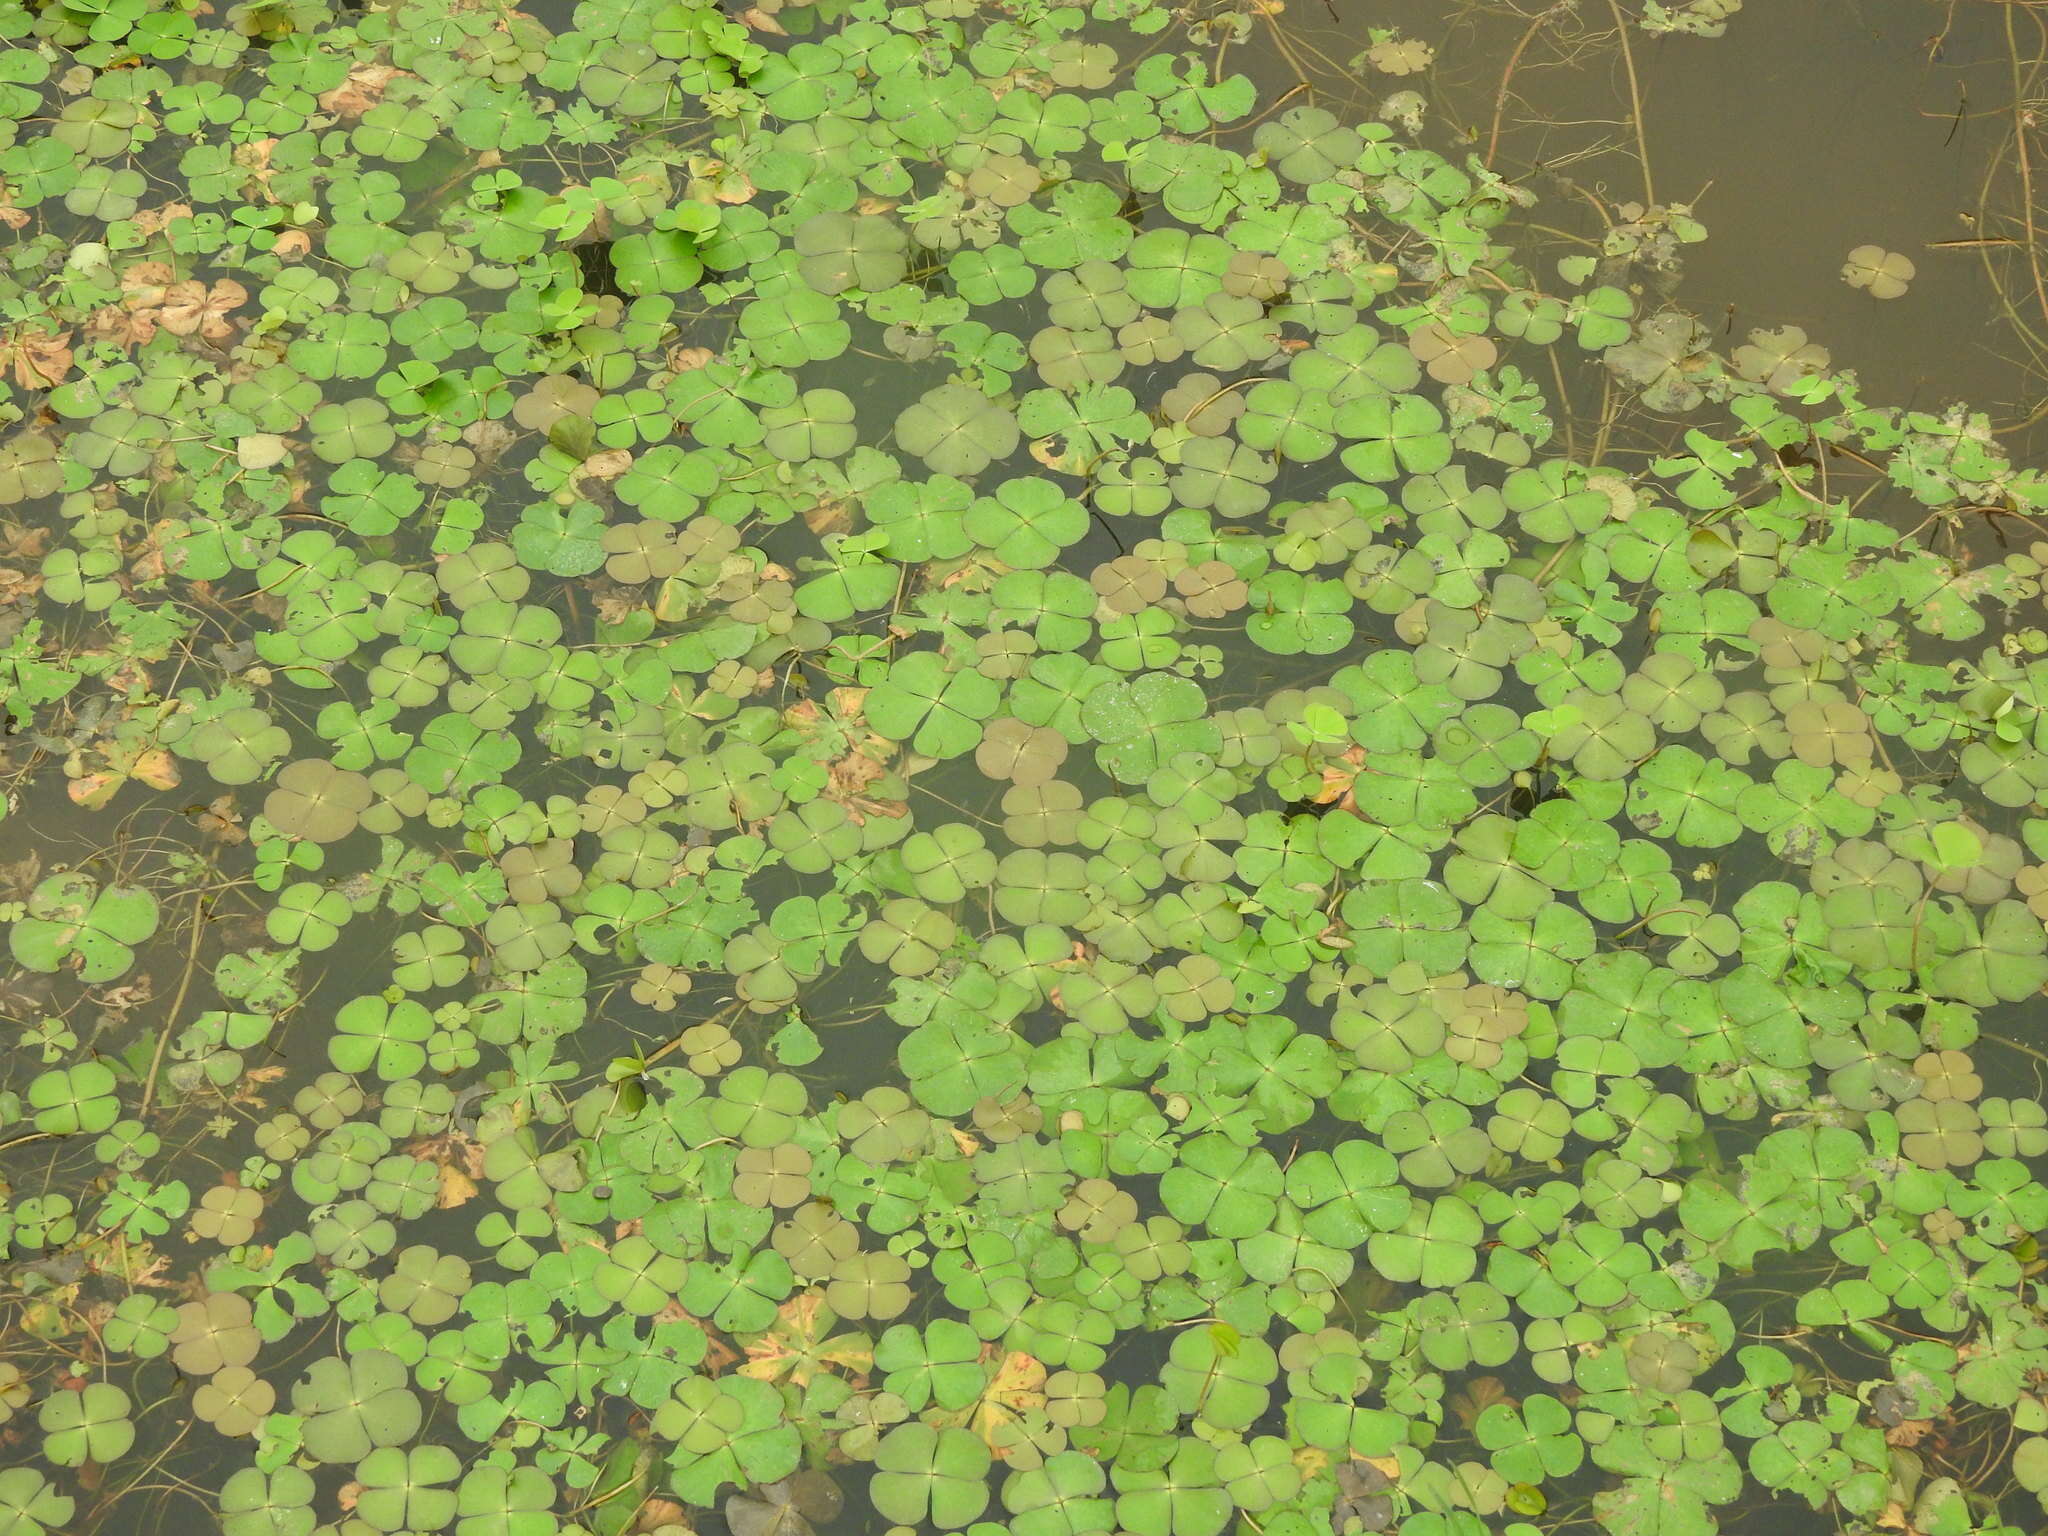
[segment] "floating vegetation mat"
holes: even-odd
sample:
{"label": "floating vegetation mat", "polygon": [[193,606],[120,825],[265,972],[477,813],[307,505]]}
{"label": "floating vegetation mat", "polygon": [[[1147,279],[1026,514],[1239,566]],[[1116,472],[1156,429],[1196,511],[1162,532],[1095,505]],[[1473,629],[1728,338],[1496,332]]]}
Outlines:
{"label": "floating vegetation mat", "polygon": [[[1366,59],[1402,91],[1347,118],[1304,91],[1261,103],[1224,45],[1272,15],[1194,20],[1139,1],[762,7],[586,1],[551,21],[484,5],[50,3],[2,7],[0,621],[6,814],[0,1530],[795,1536],[828,1530],[1154,1536],[1854,1530],[1949,1536],[2037,1527],[2048,1468],[2040,995],[2048,967],[2048,679],[2041,476],[2007,462],[1981,416],[1881,407],[1796,329],[1723,340],[1659,297],[1691,213],[1646,200],[1563,260],[1509,247],[1526,190],[1430,132],[1410,80],[1431,50],[1381,28]],[[1912,263],[1872,244],[1846,270],[1883,297]],[[1735,7],[1694,3],[1649,20],[1712,31]]]}

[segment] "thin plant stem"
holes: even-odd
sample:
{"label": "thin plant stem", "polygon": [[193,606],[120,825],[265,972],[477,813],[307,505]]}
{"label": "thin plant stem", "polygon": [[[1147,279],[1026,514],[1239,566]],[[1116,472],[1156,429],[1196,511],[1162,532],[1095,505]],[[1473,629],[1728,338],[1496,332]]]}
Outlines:
{"label": "thin plant stem", "polygon": [[1502,127],[1505,106],[1509,95],[1512,80],[1524,52],[1539,31],[1560,11],[1561,7],[1552,6],[1536,16],[1522,34],[1509,56],[1495,98],[1492,120],[1483,161],[1489,170],[1493,167]]}
{"label": "thin plant stem", "polygon": [[2033,179],[2026,139],[2032,115],[2026,104],[2025,84],[2021,80],[2019,55],[2012,7],[2006,7],[2003,19],[2008,47],[2013,96],[2011,109],[2014,117],[2013,140],[2021,178],[2022,200],[2021,212],[2025,235],[2024,246],[2038,308],[2043,317],[2048,317],[2048,282],[2044,282],[2038,237],[2033,214]]}
{"label": "thin plant stem", "polygon": [[[1639,82],[1628,32],[1628,25],[1617,0],[1607,0],[1608,7],[1615,20],[1630,96],[1632,121],[1643,182],[1645,205],[1656,205],[1651,163],[1647,146]],[[2008,11],[2007,23],[2010,28],[2010,15]]]}
{"label": "thin plant stem", "polygon": [[193,906],[192,935],[185,966],[177,991],[167,1012],[156,1042],[150,1065],[145,1079],[138,1118],[146,1116],[151,1106],[170,1037],[175,1028],[195,972],[206,928],[205,908],[203,895],[195,895]]}

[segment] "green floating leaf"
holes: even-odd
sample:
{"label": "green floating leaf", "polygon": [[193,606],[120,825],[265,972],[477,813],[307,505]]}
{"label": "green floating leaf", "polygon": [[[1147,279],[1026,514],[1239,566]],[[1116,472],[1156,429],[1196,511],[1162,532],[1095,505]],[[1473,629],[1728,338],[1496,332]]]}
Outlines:
{"label": "green floating leaf", "polygon": [[148,891],[135,887],[101,885],[83,872],[73,871],[47,877],[29,894],[25,915],[13,922],[8,938],[15,961],[30,970],[51,973],[73,963],[81,980],[90,984],[105,983],[125,973],[134,963],[136,947],[148,939],[158,927],[158,903]]}

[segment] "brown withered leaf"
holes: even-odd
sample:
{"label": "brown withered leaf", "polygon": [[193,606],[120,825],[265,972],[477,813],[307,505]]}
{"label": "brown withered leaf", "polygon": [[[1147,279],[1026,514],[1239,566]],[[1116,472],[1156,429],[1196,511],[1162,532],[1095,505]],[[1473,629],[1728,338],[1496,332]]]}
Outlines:
{"label": "brown withered leaf", "polygon": [[485,419],[470,424],[461,431],[462,440],[475,451],[484,467],[489,468],[518,439],[518,434],[502,422]]}
{"label": "brown withered leaf", "polygon": [[233,792],[227,792],[217,796],[203,808],[191,813],[195,824],[208,839],[230,846],[238,845],[249,840]]}
{"label": "brown withered leaf", "polygon": [[1481,1376],[1470,1381],[1465,1388],[1452,1396],[1448,1404],[1462,1425],[1469,1428],[1487,1407],[1513,1401],[1504,1383],[1498,1378],[1491,1376]]}
{"label": "brown withered leaf", "polygon": [[40,560],[46,552],[53,530],[43,525],[32,526],[9,522],[0,524],[0,557],[30,561]]}
{"label": "brown withered leaf", "polygon": [[591,455],[585,459],[572,478],[579,481],[588,479],[602,481],[609,481],[621,477],[632,467],[633,457],[630,451],[625,449],[606,449]]}
{"label": "brown withered leaf", "polygon": [[845,802],[857,798],[866,786],[885,773],[884,763],[868,750],[857,747],[830,765],[828,797]]}
{"label": "brown withered leaf", "polygon": [[484,1148],[480,1142],[458,1130],[451,1130],[443,1134],[427,1137],[408,1145],[405,1150],[412,1158],[431,1164],[437,1171],[437,1208],[445,1210],[460,1207],[477,1195],[484,1164]]}
{"label": "brown withered leaf", "polygon": [[10,863],[0,863],[0,896],[13,900],[24,900],[40,880],[43,862],[37,852],[29,850],[19,859]]}
{"label": "brown withered leaf", "polygon": [[700,1366],[704,1374],[716,1377],[745,1357],[713,1329],[711,1325],[696,1318],[677,1302],[672,1301],[654,1315],[653,1321],[657,1324],[681,1322],[695,1324],[708,1336],[707,1354]]}
{"label": "brown withered leaf", "polygon": [[234,335],[234,327],[228,315],[248,301],[248,291],[233,279],[220,279],[209,288],[195,279],[176,283],[168,287],[157,317],[163,328],[175,335],[186,336],[197,334],[208,340],[222,340]]}
{"label": "brown withered leaf", "polygon": [[98,1273],[116,1275],[130,1288],[175,1289],[180,1283],[168,1277],[172,1261],[170,1255],[157,1252],[148,1242],[123,1242],[94,1249],[93,1267]]}
{"label": "brown withered leaf", "polygon": [[146,527],[140,540],[133,547],[128,569],[131,576],[138,582],[147,583],[159,580],[168,573],[169,554],[165,541],[166,527],[160,523]]}
{"label": "brown withered leaf", "polygon": [[97,1000],[101,1008],[110,1014],[118,1017],[151,1000],[154,994],[154,988],[148,976],[144,975],[134,983],[113,987],[98,995]]}
{"label": "brown withered leaf", "polygon": [[438,1209],[447,1210],[463,1206],[478,1193],[478,1183],[452,1164],[440,1164],[438,1168],[438,1191],[435,1204]]}
{"label": "brown withered leaf", "polygon": [[24,571],[11,567],[0,567],[0,604],[10,605],[35,598],[44,585],[44,579],[39,572]]}
{"label": "brown withered leaf", "polygon": [[154,310],[128,311],[118,306],[108,305],[94,310],[86,319],[85,330],[88,338],[109,341],[125,349],[148,343],[157,330]]}
{"label": "brown withered leaf", "polygon": [[651,1536],[655,1532],[678,1528],[686,1532],[692,1529],[684,1521],[685,1510],[681,1504],[669,1499],[649,1497],[643,1503],[632,1528],[637,1536]]}
{"label": "brown withered leaf", "polygon": [[1356,777],[1364,770],[1365,756],[1363,748],[1354,746],[1341,755],[1337,762],[1325,762],[1321,772],[1322,782],[1312,799],[1315,804],[1336,804],[1340,809],[1353,810],[1357,807],[1354,792]]}
{"label": "brown withered leaf", "polygon": [[[231,1105],[265,1109],[268,1102],[260,1089],[283,1077],[285,1069],[280,1065],[273,1064],[245,1071],[228,1101]],[[232,919],[222,919],[224,924]]]}
{"label": "brown withered leaf", "polygon": [[843,499],[826,498],[815,502],[801,514],[806,525],[816,536],[845,532],[851,523],[850,504]]}
{"label": "brown withered leaf", "polygon": [[484,1147],[469,1137],[456,1135],[447,1138],[453,1155],[437,1163],[439,1178],[438,1208],[449,1209],[460,1206],[476,1195],[483,1171]]}
{"label": "brown withered leaf", "polygon": [[139,232],[146,236],[152,236],[160,232],[170,223],[180,219],[191,219],[194,215],[194,209],[190,203],[172,201],[157,208],[139,210],[131,217]]}
{"label": "brown withered leaf", "polygon": [[593,590],[593,600],[599,617],[605,624],[615,626],[624,622],[628,616],[643,606],[638,597],[628,588],[607,585]]}
{"label": "brown withered leaf", "polygon": [[130,265],[121,272],[119,279],[124,305],[132,309],[154,308],[160,305],[168,288],[177,281],[176,271],[168,262],[157,260],[143,260]]}
{"label": "brown withered leaf", "polygon": [[104,681],[109,691],[129,699],[145,699],[151,691],[151,679],[145,667],[137,660],[129,657],[104,673]]}
{"label": "brown withered leaf", "polygon": [[847,809],[851,820],[857,825],[863,824],[868,817],[877,816],[893,820],[902,818],[908,815],[907,801],[882,800],[861,796],[847,802]]}
{"label": "brown withered leaf", "polygon": [[6,348],[10,369],[17,384],[24,389],[50,388],[62,382],[69,372],[73,362],[72,331],[55,332],[38,326],[26,326],[13,333]]}
{"label": "brown withered leaf", "polygon": [[351,68],[344,83],[316,97],[323,110],[346,120],[353,120],[380,102],[391,81],[403,72],[390,64],[364,63]]}

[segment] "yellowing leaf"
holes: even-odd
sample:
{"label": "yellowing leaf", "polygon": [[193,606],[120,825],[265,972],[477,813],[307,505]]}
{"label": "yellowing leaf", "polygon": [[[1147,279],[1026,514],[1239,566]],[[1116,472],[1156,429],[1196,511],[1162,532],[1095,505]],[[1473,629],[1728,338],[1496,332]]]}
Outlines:
{"label": "yellowing leaf", "polygon": [[1082,453],[1055,437],[1034,439],[1029,445],[1029,452],[1033,458],[1044,466],[1057,472],[1078,477],[1086,476],[1096,456],[1090,456]]}
{"label": "yellowing leaf", "polygon": [[767,1381],[783,1381],[802,1387],[821,1374],[839,1371],[858,1379],[873,1366],[873,1343],[863,1334],[832,1334],[839,1318],[824,1301],[823,1291],[813,1288],[790,1299],[778,1308],[778,1321],[769,1331],[746,1345],[747,1360],[737,1369],[740,1375]]}
{"label": "yellowing leaf", "polygon": [[1021,1422],[1025,1414],[1044,1408],[1045,1400],[1043,1389],[1047,1374],[1044,1365],[1028,1353],[1013,1351],[1007,1354],[972,1412],[971,1427],[998,1459],[1006,1458],[1016,1445],[1028,1439]]}
{"label": "yellowing leaf", "polygon": [[67,793],[73,803],[92,809],[102,808],[108,803],[124,781],[120,776],[101,772],[73,779],[67,787]]}
{"label": "yellowing leaf", "polygon": [[475,1197],[479,1187],[466,1173],[451,1164],[441,1164],[438,1171],[438,1181],[439,1185],[436,1203],[437,1208],[445,1210],[459,1207]]}
{"label": "yellowing leaf", "polygon": [[181,781],[174,757],[165,749],[158,748],[146,751],[139,755],[130,770],[130,776],[150,787],[165,790],[176,787]]}

